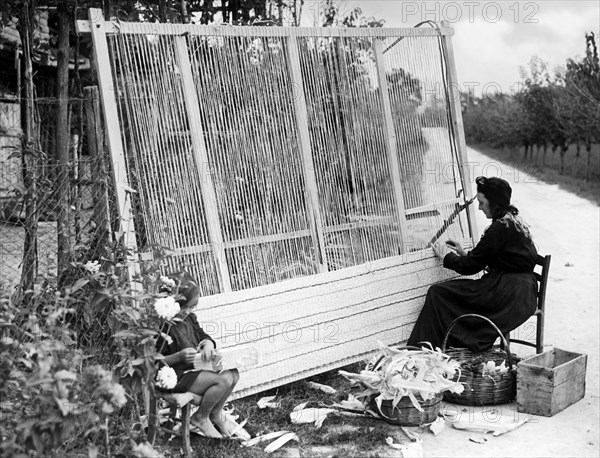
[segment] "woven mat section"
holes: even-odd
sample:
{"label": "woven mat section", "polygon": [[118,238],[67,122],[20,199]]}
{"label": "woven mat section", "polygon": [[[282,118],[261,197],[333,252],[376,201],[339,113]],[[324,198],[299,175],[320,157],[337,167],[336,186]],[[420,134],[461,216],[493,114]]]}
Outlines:
{"label": "woven mat section", "polygon": [[422,306],[427,289],[433,283],[451,277],[452,273],[442,267],[432,254],[417,252],[376,261],[369,264],[246,290],[201,298],[196,312],[202,327],[216,340],[218,348],[253,347],[258,351],[258,365],[243,370],[233,398],[242,397],[295,381],[363,359],[377,349],[377,339],[389,344],[403,343],[407,340]]}

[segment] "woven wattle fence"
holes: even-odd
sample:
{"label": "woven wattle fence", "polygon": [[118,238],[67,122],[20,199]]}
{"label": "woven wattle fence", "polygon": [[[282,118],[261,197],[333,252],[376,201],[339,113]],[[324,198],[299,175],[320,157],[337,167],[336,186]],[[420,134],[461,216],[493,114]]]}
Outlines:
{"label": "woven wattle fence", "polygon": [[[143,258],[152,258],[152,247],[161,246],[172,250],[164,271],[186,269],[199,278],[203,292],[198,311],[203,325],[221,347],[252,345],[260,354],[260,364],[244,373],[235,396],[243,396],[359,360],[376,348],[376,339],[389,343],[405,341],[419,311],[428,286],[448,276],[427,245],[456,207],[470,198],[469,177],[463,173],[466,156],[458,96],[456,88],[449,28],[361,29],[201,26],[176,24],[106,23],[97,10],[90,10],[90,21],[78,21],[79,31],[92,33],[122,226],[127,242]],[[446,235],[469,242],[475,237],[470,208],[450,224]]]}

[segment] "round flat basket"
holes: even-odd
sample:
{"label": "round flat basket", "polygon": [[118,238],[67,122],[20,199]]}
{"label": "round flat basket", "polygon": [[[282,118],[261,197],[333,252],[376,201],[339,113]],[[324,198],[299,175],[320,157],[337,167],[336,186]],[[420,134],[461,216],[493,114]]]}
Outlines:
{"label": "round flat basket", "polygon": [[396,407],[392,407],[392,400],[382,400],[381,409],[376,405],[375,396],[371,397],[370,405],[373,410],[381,415],[389,423],[404,426],[419,426],[425,424],[434,422],[438,416],[442,405],[442,394],[438,393],[432,398],[426,401],[420,402],[423,412],[416,409],[409,398],[405,397],[400,400]]}
{"label": "round flat basket", "polygon": [[[501,404],[509,402],[516,396],[516,367],[512,365],[516,356],[510,353],[509,345],[500,331],[492,321],[480,315],[472,314],[465,314],[454,320],[448,329],[442,347],[442,351],[461,364],[461,376],[456,375],[453,381],[458,381],[463,384],[464,390],[461,394],[445,392],[443,397],[445,401],[462,405],[479,406]],[[466,317],[476,317],[488,321],[497,331],[506,350],[495,348],[482,352],[476,353],[464,348],[452,348],[446,349],[446,343],[450,332],[458,320]],[[503,372],[498,371],[489,373],[481,373],[480,365],[488,362],[492,361],[498,366],[507,361],[507,370]]]}

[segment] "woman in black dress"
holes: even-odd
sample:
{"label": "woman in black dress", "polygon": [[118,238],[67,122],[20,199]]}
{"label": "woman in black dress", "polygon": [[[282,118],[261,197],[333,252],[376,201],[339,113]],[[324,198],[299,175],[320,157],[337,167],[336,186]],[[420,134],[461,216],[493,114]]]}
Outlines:
{"label": "woman in black dress", "polygon": [[[407,345],[419,345],[423,342],[430,342],[434,347],[441,347],[446,331],[454,319],[461,315],[473,313],[487,317],[504,333],[510,332],[522,324],[536,311],[537,282],[532,272],[536,264],[537,253],[528,227],[518,215],[518,210],[510,204],[512,191],[507,181],[496,177],[476,179],[479,208],[492,223],[484,232],[478,244],[470,252],[465,252],[457,241],[446,241],[447,249],[453,251],[447,253],[443,246],[435,244],[433,248],[436,255],[443,259],[443,266],[463,275],[473,275],[484,270],[484,275],[479,279],[457,279],[434,284],[429,288],[424,306],[408,340]],[[497,332],[483,320],[475,318],[465,318],[455,325],[448,340],[448,346],[467,348],[475,352],[490,349],[498,336]]]}

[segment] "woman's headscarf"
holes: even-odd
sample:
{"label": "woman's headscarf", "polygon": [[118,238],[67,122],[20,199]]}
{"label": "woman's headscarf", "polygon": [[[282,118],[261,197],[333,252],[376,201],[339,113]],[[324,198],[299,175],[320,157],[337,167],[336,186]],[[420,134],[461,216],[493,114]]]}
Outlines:
{"label": "woman's headscarf", "polygon": [[528,239],[532,239],[528,224],[519,216],[519,210],[510,203],[512,194],[512,190],[509,184],[506,180],[496,177],[485,177],[481,176],[475,179],[477,186],[477,192],[485,195],[492,207],[494,220],[498,220],[504,224],[508,224],[508,220],[512,221],[517,231],[522,232]]}
{"label": "woman's headscarf", "polygon": [[497,206],[504,211],[506,211],[511,207],[510,202],[512,190],[509,184],[506,180],[496,177],[487,178],[482,176],[476,179],[477,188],[477,192],[484,194],[490,203]]}

